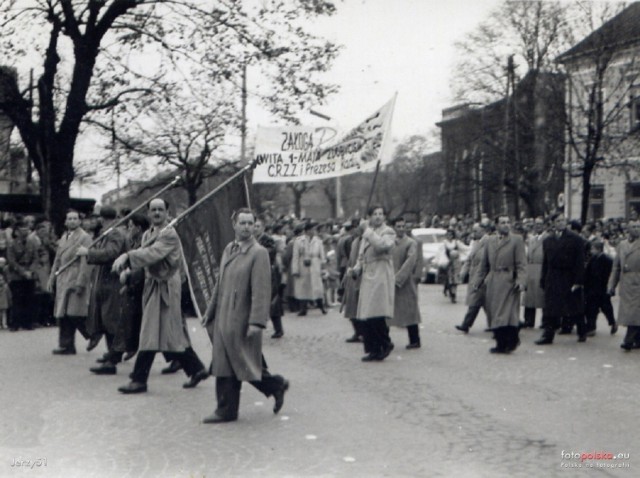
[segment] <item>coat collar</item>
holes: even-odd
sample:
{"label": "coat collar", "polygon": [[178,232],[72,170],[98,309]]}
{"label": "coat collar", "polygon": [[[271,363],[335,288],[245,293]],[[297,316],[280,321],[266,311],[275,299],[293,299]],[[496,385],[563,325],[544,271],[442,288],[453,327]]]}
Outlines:
{"label": "coat collar", "polygon": [[[256,238],[252,237],[243,243],[239,243],[234,240],[234,241],[229,244],[229,254],[226,259],[223,265],[226,266],[230,262],[241,254],[246,254],[253,246],[257,244]],[[238,245],[239,246],[233,253],[234,245]]]}
{"label": "coat collar", "polygon": [[497,243],[496,250],[499,250],[511,241],[512,236],[509,232],[504,238],[500,236],[500,234],[497,235]]}

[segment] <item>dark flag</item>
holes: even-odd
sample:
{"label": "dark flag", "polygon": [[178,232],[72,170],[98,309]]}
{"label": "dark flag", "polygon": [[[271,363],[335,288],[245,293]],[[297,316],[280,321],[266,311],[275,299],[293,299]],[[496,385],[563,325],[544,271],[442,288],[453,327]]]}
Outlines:
{"label": "dark flag", "polygon": [[230,218],[233,211],[243,207],[247,207],[247,195],[245,189],[244,174],[238,174],[225,184],[210,193],[183,214],[174,220],[173,224],[181,240],[188,276],[189,284],[196,313],[200,319],[204,313],[209,302],[218,276],[220,260],[225,246],[234,239],[235,235]]}

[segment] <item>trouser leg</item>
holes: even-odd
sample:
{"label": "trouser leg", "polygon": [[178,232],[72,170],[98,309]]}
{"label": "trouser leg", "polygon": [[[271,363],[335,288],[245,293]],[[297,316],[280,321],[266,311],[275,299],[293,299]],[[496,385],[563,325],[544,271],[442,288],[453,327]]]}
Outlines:
{"label": "trouser leg", "polygon": [[587,299],[585,303],[585,311],[586,327],[587,331],[595,331],[596,329],[597,316],[599,311],[599,306],[598,302],[592,299]]}
{"label": "trouser leg", "polygon": [[133,371],[130,375],[131,379],[135,382],[144,383],[146,384],[156,353],[155,351],[140,351],[137,355]]}
{"label": "trouser leg", "polygon": [[379,353],[384,354],[390,348],[391,340],[389,334],[389,328],[386,319],[383,317],[378,317],[376,318],[370,319],[373,324],[375,346],[374,350]]}
{"label": "trouser leg", "polygon": [[261,380],[257,381],[250,381],[249,383],[266,396],[270,397],[276,392],[282,389],[284,385],[285,379],[280,375],[275,374],[273,375],[269,372],[266,361],[263,354],[262,359],[262,373]]}
{"label": "trouser leg", "polygon": [[515,350],[518,346],[520,341],[519,340],[519,327],[513,326],[507,326],[505,332],[505,337],[506,341],[505,345],[507,349],[511,351]]}
{"label": "trouser leg", "polygon": [[481,306],[479,305],[472,305],[468,307],[467,312],[464,317],[462,324],[462,327],[471,328],[473,325],[479,313]]}
{"label": "trouser leg", "polygon": [[75,327],[73,323],[73,317],[66,316],[58,319],[59,333],[59,347],[63,349],[75,350]]}
{"label": "trouser leg", "polygon": [[68,319],[73,319],[74,329],[79,331],[82,336],[87,340],[91,339],[90,338],[90,334],[88,332],[86,323],[87,319],[86,317],[77,316],[73,316]]}
{"label": "trouser leg", "polygon": [[605,316],[609,326],[613,326],[615,323],[614,311],[612,306],[610,296],[605,296],[602,300],[600,305],[600,309]]}
{"label": "trouser leg", "polygon": [[280,316],[272,316],[271,319],[274,329],[275,333],[279,333],[279,334],[283,333],[282,321],[282,317]]}
{"label": "trouser leg", "polygon": [[499,351],[503,351],[506,350],[505,329],[505,327],[500,327],[493,329],[494,337],[494,338],[496,342],[496,347]]}
{"label": "trouser leg", "polygon": [[535,308],[525,307],[524,310],[524,326],[532,328],[535,327],[535,322],[536,310]]}
{"label": "trouser leg", "polygon": [[370,320],[357,320],[363,338],[364,348],[365,353],[371,354],[376,352],[375,347],[375,338],[373,329],[373,325],[371,324]]}
{"label": "trouser leg", "polygon": [[562,317],[560,326],[562,331],[565,332],[571,332],[573,328],[574,324],[573,320],[574,316],[564,316],[566,317]]}
{"label": "trouser leg", "polygon": [[585,335],[588,329],[587,328],[586,319],[584,313],[576,315],[575,315],[570,318],[571,322],[576,325],[577,333],[579,337],[581,337]]}
{"label": "trouser leg", "polygon": [[549,316],[545,314],[543,316],[543,322],[545,325],[543,333],[543,338],[548,339],[552,341],[554,338],[556,330],[560,327],[561,321],[560,317]]}
{"label": "trouser leg", "polygon": [[188,347],[184,352],[166,352],[164,357],[170,360],[177,360],[181,365],[187,376],[191,377],[200,371],[204,370],[204,366],[192,347]]}
{"label": "trouser leg", "polygon": [[215,413],[220,417],[230,420],[234,420],[237,419],[239,407],[240,393],[242,383],[234,376],[230,377],[216,377],[216,388],[217,408]]}
{"label": "trouser leg", "polygon": [[623,340],[623,344],[633,346],[640,338],[640,326],[628,326],[627,331]]}
{"label": "trouser leg", "polygon": [[416,324],[412,324],[414,325],[407,326],[407,329],[409,341],[410,344],[415,344],[419,345],[420,343],[419,326]]}
{"label": "trouser leg", "polygon": [[362,326],[362,321],[352,318],[350,321],[352,325],[354,331],[354,335],[359,337],[363,337]]}

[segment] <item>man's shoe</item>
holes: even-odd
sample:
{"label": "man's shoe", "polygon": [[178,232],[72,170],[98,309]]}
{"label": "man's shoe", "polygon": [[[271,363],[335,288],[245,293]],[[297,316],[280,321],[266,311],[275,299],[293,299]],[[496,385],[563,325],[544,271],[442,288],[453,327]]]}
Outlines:
{"label": "man's shoe", "polygon": [[215,413],[211,415],[206,417],[202,420],[202,423],[207,424],[213,424],[231,422],[237,420],[237,418],[227,418],[221,417]]}
{"label": "man's shoe", "polygon": [[52,354],[57,355],[74,355],[76,354],[76,350],[71,348],[57,348],[52,351]]}
{"label": "man's shoe", "polygon": [[490,349],[490,353],[495,354],[507,354],[509,353],[506,349],[497,347],[495,347]]}
{"label": "man's shoe", "polygon": [[118,391],[124,394],[132,394],[143,393],[147,391],[147,384],[133,381],[128,384],[124,386],[118,388]]}
{"label": "man's shoe", "polygon": [[624,342],[619,346],[626,351],[630,351],[634,348],[633,344],[624,343]]}
{"label": "man's shoe", "polygon": [[421,344],[419,343],[411,343],[407,345],[406,348],[408,350],[421,348]]}
{"label": "man's shoe", "polygon": [[388,346],[384,349],[380,356],[379,360],[383,360],[390,355],[390,354],[394,349],[394,345],[391,341]]}
{"label": "man's shoe", "polygon": [[587,335],[585,334],[579,336],[577,342],[579,343],[583,343],[587,341]]}
{"label": "man's shoe", "polygon": [[187,389],[190,388],[195,388],[201,381],[206,379],[210,376],[206,369],[202,369],[191,377],[189,381],[183,384],[183,388]]}
{"label": "man's shoe", "polygon": [[102,365],[97,367],[91,367],[89,370],[97,375],[114,375],[117,373],[117,369],[115,365],[106,363]]}
{"label": "man's shoe", "polygon": [[455,327],[456,329],[465,333],[467,333],[469,332],[469,328],[466,326],[460,325],[456,325]]}
{"label": "man's shoe", "polygon": [[353,336],[345,340],[346,343],[361,343],[362,341],[359,335],[354,335]]}
{"label": "man's shoe", "polygon": [[553,339],[544,336],[534,342],[537,345],[546,345],[551,344],[553,343]]}
{"label": "man's shoe", "polygon": [[137,351],[128,351],[130,352],[126,352],[123,357],[123,361],[127,361],[134,357],[136,355]]}
{"label": "man's shoe", "polygon": [[102,337],[103,336],[98,336],[100,337],[94,337],[90,339],[86,349],[87,351],[88,352],[89,352],[95,348],[96,348],[100,341]]}
{"label": "man's shoe", "polygon": [[273,339],[278,339],[282,337],[283,337],[284,333],[282,332],[276,332],[270,337]]}
{"label": "man's shoe", "polygon": [[96,363],[105,363],[109,361],[110,354],[108,352],[104,354],[103,355],[103,356],[97,359],[96,358]]}
{"label": "man's shoe", "polygon": [[273,411],[276,415],[282,408],[284,402],[284,398],[285,394],[289,388],[289,380],[284,380],[282,387],[277,391],[273,395],[275,401]]}
{"label": "man's shoe", "polygon": [[613,325],[611,325],[611,335],[615,335],[618,330],[618,325],[615,321]]}
{"label": "man's shoe", "polygon": [[589,330],[591,331],[586,332],[585,336],[588,337],[595,337],[596,333],[596,332],[595,328],[594,330]]}
{"label": "man's shoe", "polygon": [[298,316],[306,316],[307,314],[307,310],[303,310],[297,313]]}
{"label": "man's shoe", "polygon": [[382,360],[378,354],[370,353],[366,355],[360,359],[364,362],[369,362]]}
{"label": "man's shoe", "polygon": [[182,369],[182,364],[178,361],[175,360],[170,362],[169,366],[163,369],[162,368],[161,374],[172,374]]}
{"label": "man's shoe", "polygon": [[517,339],[516,343],[506,348],[506,353],[509,353],[514,351],[518,348],[521,343],[520,339]]}

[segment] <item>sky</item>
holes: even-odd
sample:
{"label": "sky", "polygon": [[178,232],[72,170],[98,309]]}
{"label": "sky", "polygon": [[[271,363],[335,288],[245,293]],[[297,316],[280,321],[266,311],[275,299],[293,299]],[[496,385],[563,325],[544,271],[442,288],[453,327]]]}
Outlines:
{"label": "sky", "polygon": [[[310,31],[343,46],[341,53],[330,71],[323,78],[340,86],[340,91],[315,109],[331,118],[330,124],[343,130],[354,127],[398,93],[390,137],[394,144],[413,134],[427,134],[441,118],[442,109],[453,105],[449,83],[455,61],[454,43],[476,27],[499,4],[501,0],[336,0],[337,12],[333,16],[319,19],[308,25]],[[270,126],[274,121],[250,101],[248,107],[249,142],[258,126]],[[97,187],[84,187],[81,194],[98,196],[115,186],[108,185]],[[324,120],[310,114],[300,118],[307,125],[329,124]],[[248,90],[260,79],[249,75]],[[76,185],[74,192],[79,193]]]}

